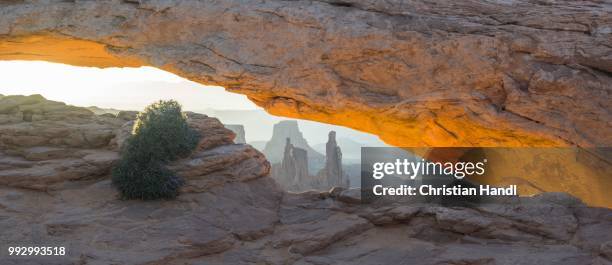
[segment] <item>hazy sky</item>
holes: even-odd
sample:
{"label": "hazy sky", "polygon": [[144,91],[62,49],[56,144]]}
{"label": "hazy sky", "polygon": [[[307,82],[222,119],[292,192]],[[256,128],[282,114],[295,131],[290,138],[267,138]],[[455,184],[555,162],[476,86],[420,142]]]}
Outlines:
{"label": "hazy sky", "polygon": [[[0,61],[0,94],[9,95],[22,95],[41,94],[47,99],[59,101],[78,106],[94,106],[124,110],[142,110],[146,105],[161,99],[174,99],[182,104],[184,110],[203,111],[207,109],[226,110],[257,110],[262,113],[250,113],[239,114],[237,118],[230,118],[231,115],[223,115],[227,120],[222,122],[245,124],[247,141],[270,140],[273,124],[286,118],[275,117],[264,112],[243,95],[226,92],[222,87],[206,86],[186,80],[173,74],[151,67],[129,68],[108,68],[78,67],[61,64],[36,61]],[[374,145],[383,144],[375,136],[342,127],[308,121],[299,120],[299,125],[305,137],[312,145],[327,141],[327,131],[336,130],[338,138],[345,137],[365,144]]]}
{"label": "hazy sky", "polygon": [[255,109],[259,108],[242,95],[226,92],[222,87],[204,86],[187,80],[170,73],[151,67],[129,68],[108,68],[78,67],[61,64],[44,62],[12,61],[0,61],[0,94],[8,95],[13,94],[27,95],[32,94],[41,94],[48,99],[60,101],[79,106],[96,106],[110,108],[138,110],[159,99],[175,99],[181,103],[185,110],[199,110],[208,108],[223,109]]}

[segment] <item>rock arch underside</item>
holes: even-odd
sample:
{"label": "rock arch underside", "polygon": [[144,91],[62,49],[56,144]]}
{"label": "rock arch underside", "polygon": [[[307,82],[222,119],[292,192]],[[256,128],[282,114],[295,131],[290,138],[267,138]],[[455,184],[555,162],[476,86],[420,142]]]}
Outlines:
{"label": "rock arch underside", "polygon": [[[224,86],[229,91],[243,94],[272,114],[340,125],[375,134],[390,145],[429,147],[555,146],[612,147],[612,6],[598,1],[556,3],[523,1],[368,1],[362,0],[334,1],[4,1],[0,2],[0,60],[42,60],[82,66],[109,67],[153,66],[203,84]],[[591,174],[577,179],[561,172],[562,179],[551,176],[544,168],[541,173],[531,175],[526,183],[550,191],[566,191],[594,205],[611,205],[607,191],[612,182],[608,172],[591,170]],[[565,159],[585,161],[605,157],[598,153],[596,158],[577,155]],[[489,183],[504,183],[492,177]]]}
{"label": "rock arch underside", "polygon": [[[189,125],[204,135],[192,155],[174,162],[169,167],[187,182],[176,200],[147,202],[118,200],[109,173],[132,129],[135,112],[99,116],[86,109],[44,99],[41,95],[0,97],[0,245],[48,245],[57,241],[68,247],[67,257],[8,257],[2,264],[111,264],[569,264],[606,264],[612,261],[612,208],[610,162],[602,170],[588,166],[609,154],[582,152],[591,147],[612,147],[612,5],[603,1],[540,1],[328,0],[78,1],[56,1],[0,0],[0,60],[43,60],[81,66],[110,67],[153,66],[206,85],[220,85],[232,92],[244,94],[272,114],[341,125],[378,135],[389,144],[407,147],[461,147],[574,146],[573,154],[549,161],[555,171],[542,164],[528,170],[542,174],[511,182],[544,189],[534,197],[513,197],[500,204],[483,204],[475,208],[413,205],[362,205],[359,190],[335,188],[327,192],[286,193],[269,177],[270,165],[264,155],[249,145],[233,143],[235,135],[215,118],[189,113]],[[582,176],[564,175],[563,159],[572,161]],[[515,155],[504,161],[537,159]]]}
{"label": "rock arch underside", "polygon": [[0,60],[22,59],[51,61],[83,66],[154,66],[204,84],[224,86],[229,91],[244,94],[272,114],[342,125],[378,135],[389,144],[400,146],[612,146],[612,6],[600,1],[563,2],[499,1],[371,1],[363,0],[331,1],[325,0],[303,1],[0,1]]}

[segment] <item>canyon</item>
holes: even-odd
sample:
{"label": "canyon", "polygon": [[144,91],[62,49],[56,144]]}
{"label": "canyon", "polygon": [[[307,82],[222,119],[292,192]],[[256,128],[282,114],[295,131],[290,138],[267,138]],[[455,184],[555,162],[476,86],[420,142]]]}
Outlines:
{"label": "canyon", "polygon": [[286,193],[269,176],[270,164],[261,153],[248,145],[234,143],[235,134],[213,117],[187,112],[189,125],[203,135],[192,155],[171,163],[170,167],[187,181],[177,200],[143,201],[121,201],[108,176],[112,163],[119,158],[118,151],[131,132],[135,112],[96,115],[87,109],[47,100],[40,96],[0,96],[0,231],[0,246],[19,244],[66,246],[67,255],[51,257],[2,256],[2,264],[296,264],[313,265],[338,264],[608,264],[612,260],[612,229],[612,209],[588,207],[578,199],[563,193],[543,193],[533,197],[517,197],[491,204],[484,204],[471,208],[415,204],[361,204],[359,190],[336,188],[323,192]]}

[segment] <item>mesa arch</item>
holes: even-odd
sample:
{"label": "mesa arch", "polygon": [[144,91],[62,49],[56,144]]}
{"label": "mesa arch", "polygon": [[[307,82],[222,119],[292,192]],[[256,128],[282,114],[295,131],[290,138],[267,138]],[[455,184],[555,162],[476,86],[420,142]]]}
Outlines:
{"label": "mesa arch", "polygon": [[[235,0],[201,1],[14,1],[0,2],[0,60],[44,60],[82,66],[154,66],[203,84],[223,86],[231,92],[242,93],[272,114],[341,125],[375,134],[388,143],[397,146],[576,146],[585,147],[612,146],[612,10],[603,3],[595,1],[565,2],[561,5],[521,1],[378,1],[356,0],[239,1]],[[594,205],[612,205],[606,189],[611,186],[609,175],[598,176],[567,183],[544,176],[528,180],[554,191],[567,191]]]}
{"label": "mesa arch", "polygon": [[396,146],[612,146],[612,9],[597,1],[556,4],[532,3],[528,1],[444,1],[368,1],[364,0],[266,1],[19,1],[0,2],[0,59],[34,59],[97,67],[151,65],[201,83],[219,85],[233,92],[244,94],[272,114],[338,124],[379,135],[385,141]]}

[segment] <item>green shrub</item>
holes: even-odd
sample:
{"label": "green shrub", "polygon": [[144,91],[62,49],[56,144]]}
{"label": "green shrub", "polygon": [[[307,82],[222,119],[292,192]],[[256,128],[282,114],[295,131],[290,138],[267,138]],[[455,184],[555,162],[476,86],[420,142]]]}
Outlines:
{"label": "green shrub", "polygon": [[122,159],[113,171],[113,184],[119,189],[122,199],[140,199],[144,200],[167,199],[177,197],[179,188],[183,185],[183,180],[165,167],[165,166],[157,161],[153,161],[141,163]]}
{"label": "green shrub", "polygon": [[146,107],[143,112],[139,113],[133,129],[133,134],[126,142],[121,151],[121,159],[113,170],[113,184],[118,188],[123,199],[142,199],[146,200],[172,198],[178,196],[178,190],[183,183],[181,178],[164,166],[169,162],[188,155],[196,147],[199,140],[199,134],[189,127],[185,116],[182,112],[180,104],[174,100],[157,102]]}

